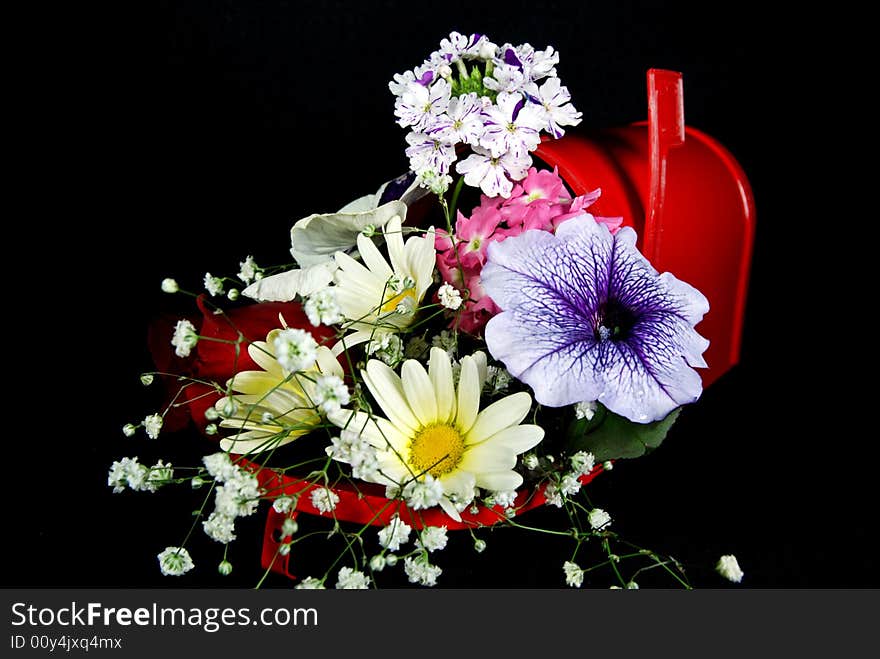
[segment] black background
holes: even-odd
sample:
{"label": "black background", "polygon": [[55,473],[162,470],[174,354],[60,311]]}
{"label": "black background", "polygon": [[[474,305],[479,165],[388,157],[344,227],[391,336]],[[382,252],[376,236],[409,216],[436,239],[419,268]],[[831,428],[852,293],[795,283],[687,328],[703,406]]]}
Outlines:
{"label": "black background", "polygon": [[[212,446],[186,433],[165,434],[157,441],[123,438],[120,427],[155,410],[156,393],[139,385],[138,373],[151,368],[144,333],[155,312],[189,309],[157,288],[167,275],[194,289],[205,271],[232,274],[247,253],[262,263],[286,262],[289,225],[301,216],[335,209],[406,170],[403,131],[394,123],[392,98],[386,86],[392,75],[419,63],[451,30],[485,33],[495,41],[554,46],[562,53],[558,72],[591,129],[620,125],[646,117],[644,72],[652,66],[684,72],[686,121],[722,141],[742,164],[755,190],[758,226],[741,364],[704,392],[655,454],[620,466],[590,486],[592,501],[612,513],[616,530],[635,542],[678,557],[696,587],[727,587],[711,569],[720,554],[735,553],[747,575],[740,587],[859,587],[880,585],[872,552],[875,437],[859,419],[870,416],[857,384],[837,367],[850,364],[862,373],[871,359],[863,309],[850,300],[860,281],[844,270],[859,257],[858,220],[874,221],[852,205],[854,164],[836,147],[862,118],[849,102],[838,64],[841,46],[833,19],[796,14],[770,17],[757,5],[525,2],[176,2],[106,7],[67,27],[57,14],[51,22],[64,39],[46,39],[47,62],[27,85],[49,96],[36,112],[35,149],[21,161],[33,184],[31,215],[20,215],[26,237],[15,244],[34,264],[23,274],[10,328],[11,366],[24,377],[8,379],[10,490],[15,568],[4,576],[5,585],[22,587],[251,586],[258,582],[261,514],[242,522],[230,555],[236,571],[224,580],[213,571],[221,551],[198,531],[191,548],[200,569],[175,581],[160,577],[154,555],[183,539],[196,498],[187,492],[112,495],[105,482],[108,465],[125,454],[192,464]],[[562,586],[560,566],[569,544],[494,530],[486,553],[476,558],[466,537],[457,537],[441,558],[443,586]],[[271,576],[264,585],[288,587],[289,581]],[[552,521],[553,511],[538,511],[533,520]],[[307,574],[310,555],[298,557]]]}

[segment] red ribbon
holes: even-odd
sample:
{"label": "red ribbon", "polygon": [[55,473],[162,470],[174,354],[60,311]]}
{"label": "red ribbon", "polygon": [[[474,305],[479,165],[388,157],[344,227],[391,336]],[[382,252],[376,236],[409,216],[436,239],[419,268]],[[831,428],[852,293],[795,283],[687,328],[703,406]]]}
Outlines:
{"label": "red ribbon", "polygon": [[[418,529],[433,526],[444,526],[449,530],[461,530],[492,526],[509,518],[503,507],[498,505],[489,507],[479,503],[476,515],[467,509],[461,513],[461,521],[454,520],[439,507],[418,511],[411,510],[402,500],[386,498],[384,487],[368,483],[351,484],[347,482],[333,485],[329,488],[340,498],[333,512],[323,513],[313,505],[309,495],[315,490],[325,487],[324,483],[290,477],[252,463],[238,463],[253,470],[263,488],[274,496],[290,496],[296,503],[291,512],[280,513],[270,506],[266,521],[261,561],[263,568],[296,579],[290,571],[290,554],[282,555],[279,551],[282,544],[291,539],[282,535],[282,526],[286,518],[294,518],[301,513],[365,525],[386,526],[395,515],[412,527]],[[522,489],[512,505],[515,517],[546,503],[545,484],[534,490]],[[604,469],[599,464],[589,473],[578,478],[582,485],[589,483]]]}

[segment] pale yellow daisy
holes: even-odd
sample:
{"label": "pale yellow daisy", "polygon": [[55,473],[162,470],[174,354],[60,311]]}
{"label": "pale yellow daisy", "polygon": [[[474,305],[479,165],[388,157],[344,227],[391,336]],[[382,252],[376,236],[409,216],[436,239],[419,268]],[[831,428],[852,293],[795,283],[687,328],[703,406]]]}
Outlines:
{"label": "pale yellow daisy", "polygon": [[267,336],[266,341],[256,341],[248,346],[249,356],[263,369],[258,371],[243,371],[235,375],[228,384],[233,394],[218,401],[214,408],[224,417],[219,426],[225,428],[235,428],[238,432],[223,439],[220,444],[223,450],[238,454],[252,454],[284,445],[313,430],[324,422],[315,402],[316,379],[322,375],[344,376],[342,368],[330,349],[324,346],[317,346],[315,364],[301,372],[290,373],[282,367],[275,355],[275,339],[282,330],[273,330]]}
{"label": "pale yellow daisy", "polygon": [[522,484],[522,476],[514,470],[518,455],[536,446],[545,434],[540,426],[521,423],[531,409],[532,397],[526,392],[515,393],[497,401],[480,411],[480,393],[486,377],[486,355],[481,352],[462,358],[459,383],[455,386],[450,358],[444,350],[434,347],[431,352],[427,371],[416,359],[403,362],[400,376],[380,360],[370,360],[362,374],[363,381],[385,417],[361,411],[340,410],[327,416],[337,426],[360,432],[377,450],[380,471],[372,480],[382,484],[402,487],[414,480],[424,480],[428,474],[442,484],[444,494],[439,503],[452,518],[460,519],[459,511],[473,499],[476,487],[491,491],[512,491]]}

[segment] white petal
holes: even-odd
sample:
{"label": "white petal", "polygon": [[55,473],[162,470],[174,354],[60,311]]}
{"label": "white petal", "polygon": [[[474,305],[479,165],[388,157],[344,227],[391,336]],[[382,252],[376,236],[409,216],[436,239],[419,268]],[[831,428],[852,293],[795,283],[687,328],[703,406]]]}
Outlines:
{"label": "white petal", "polygon": [[393,272],[391,268],[376,246],[373,240],[362,235],[358,235],[357,242],[358,250],[365,265],[377,276],[384,282],[392,278]]}
{"label": "white petal", "polygon": [[404,242],[402,235],[402,223],[400,217],[393,217],[388,222],[384,231],[387,246],[392,267],[395,273],[405,273],[406,261]]}
{"label": "white petal", "polygon": [[540,443],[544,436],[545,432],[543,428],[539,426],[531,424],[523,424],[503,429],[484,442],[484,444],[495,444],[503,447],[507,450],[518,455],[523,453],[533,448]]}
{"label": "white petal", "polygon": [[368,224],[378,228],[384,226],[391,217],[405,217],[407,207],[399,201],[393,201],[366,212],[315,214],[298,221],[291,230],[291,254],[302,267],[325,261],[339,251],[348,250],[356,244],[357,237]]}
{"label": "white petal", "polygon": [[368,361],[366,371],[362,371],[362,376],[369,390],[389,420],[403,432],[413,436],[420,426],[407,401],[401,380],[390,367],[376,359]]}
{"label": "white petal", "polygon": [[328,414],[328,419],[339,428],[344,428],[361,433],[370,444],[381,451],[386,451],[398,461],[397,454],[403,455],[411,438],[403,433],[387,420],[376,416],[371,416],[364,412],[353,412],[343,409]]}
{"label": "white petal", "polygon": [[456,410],[455,391],[450,359],[445,351],[437,347],[432,347],[430,352],[429,367],[429,374],[433,384],[437,402],[437,420],[442,423],[450,423],[455,417]]}
{"label": "white petal", "polygon": [[490,443],[483,443],[466,449],[458,468],[475,474],[479,480],[479,473],[510,470],[515,467],[517,460],[517,455],[500,444]]}
{"label": "white petal", "polygon": [[476,420],[479,408],[481,387],[477,365],[472,356],[466,356],[461,361],[461,369],[458,390],[456,423],[460,432],[464,435],[468,433]]}
{"label": "white petal", "polygon": [[322,374],[327,375],[335,375],[341,378],[344,376],[344,371],[338,360],[331,349],[325,346],[319,346],[317,350],[317,364]]}
{"label": "white petal", "polygon": [[235,435],[225,438],[220,441],[220,448],[224,451],[239,455],[253,454],[288,444],[298,436],[291,435],[281,438],[256,431],[250,431],[239,435]]}
{"label": "white petal", "polygon": [[439,504],[443,510],[449,517],[458,522],[462,521],[461,515],[452,503],[446,496],[441,497]]}
{"label": "white petal", "polygon": [[512,471],[502,471],[498,472],[477,474],[477,485],[482,488],[492,491],[508,491],[515,490],[522,484],[523,480],[522,476],[516,472]]}
{"label": "white petal", "polygon": [[286,302],[294,300],[297,295],[305,297],[324,288],[331,283],[336,267],[334,262],[329,260],[301,269],[296,269],[266,277],[253,283],[242,291],[243,295],[259,301]]}
{"label": "white petal", "polygon": [[401,381],[408,403],[414,414],[423,427],[436,422],[438,415],[436,394],[431,380],[424,368],[417,360],[409,359],[404,362],[401,369]]}
{"label": "white petal", "polygon": [[530,395],[525,392],[517,392],[493,403],[480,412],[473,426],[465,438],[467,444],[475,444],[486,440],[502,430],[519,424],[529,412],[532,400]]}

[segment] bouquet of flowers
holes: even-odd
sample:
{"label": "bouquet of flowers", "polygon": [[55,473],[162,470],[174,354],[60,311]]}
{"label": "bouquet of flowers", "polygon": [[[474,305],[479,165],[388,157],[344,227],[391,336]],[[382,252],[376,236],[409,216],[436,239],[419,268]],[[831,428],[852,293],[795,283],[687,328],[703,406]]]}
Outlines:
{"label": "bouquet of flowers", "polygon": [[[410,171],[336,211],[305,216],[290,228],[292,264],[264,267],[247,255],[235,276],[204,275],[204,291],[186,291],[170,278],[161,282],[164,292],[192,295],[196,311],[172,325],[154,327],[156,371],[141,376],[146,385],[160,380],[169,390],[167,406],[123,430],[155,438],[183,419],[220,445],[198,465],[186,468],[161,461],[150,467],[128,457],[112,463],[107,481],[114,491],[153,491],[175,483],[196,489],[202,501],[193,524],[224,548],[236,539],[236,520],[267,510],[263,567],[286,573],[300,543],[340,541],[341,549],[322,565],[297,565],[297,588],[362,588],[378,586],[387,572],[401,567],[410,583],[432,586],[440,579],[448,533],[471,533],[476,553],[486,548],[480,531],[499,525],[571,537],[571,558],[559,567],[560,582],[577,587],[600,566],[608,567],[613,587],[635,587],[642,572],[660,567],[675,583],[690,586],[677,560],[628,543],[614,532],[610,515],[589,503],[584,486],[620,458],[634,458],[659,446],[681,408],[700,398],[706,341],[695,328],[710,308],[705,295],[669,272],[659,273],[641,253],[627,217],[603,217],[590,212],[602,190],[574,195],[558,171],[532,159],[542,141],[559,139],[582,118],[556,72],[559,52],[452,32],[422,64],[389,82],[398,124],[405,129]],[[185,542],[168,547],[157,556],[162,574],[181,575],[195,567]],[[521,523],[521,515],[544,504],[567,512],[564,527],[544,529]],[[742,576],[734,557],[726,556],[718,569],[735,581]],[[303,515],[326,526],[321,532],[300,530]],[[221,548],[220,573],[233,569]],[[599,557],[588,560],[588,547],[600,547]]]}

